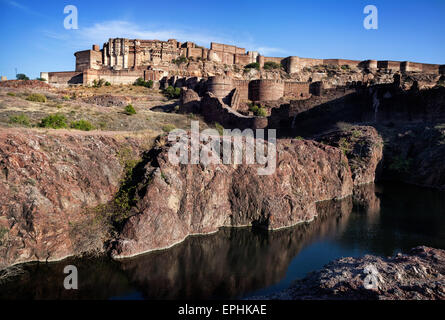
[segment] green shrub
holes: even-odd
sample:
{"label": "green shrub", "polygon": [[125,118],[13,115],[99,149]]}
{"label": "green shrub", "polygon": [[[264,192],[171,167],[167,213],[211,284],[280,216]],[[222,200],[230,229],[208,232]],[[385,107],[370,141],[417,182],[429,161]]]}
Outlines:
{"label": "green shrub", "polygon": [[41,77],[37,77],[39,78],[36,78],[36,80],[44,82],[48,80],[46,79]]}
{"label": "green shrub", "polygon": [[67,121],[64,115],[60,114],[56,113],[58,114],[53,114],[46,117],[41,120],[40,127],[47,128],[59,129],[62,128],[67,128]]}
{"label": "green shrub", "polygon": [[341,68],[343,70],[349,70],[350,69],[349,65],[342,65]]}
{"label": "green shrub", "polygon": [[111,86],[111,83],[107,81],[105,82],[105,86]]}
{"label": "green shrub", "polygon": [[3,245],[3,242],[6,237],[6,234],[7,236],[9,230],[6,227],[0,226],[0,245]]}
{"label": "green shrub", "polygon": [[250,105],[249,110],[253,112],[255,115],[258,111],[259,107],[256,105]]}
{"label": "green shrub", "polygon": [[164,93],[168,98],[173,99],[179,98],[181,90],[180,88],[175,88],[171,86],[168,86],[167,89],[164,90]]}
{"label": "green shrub", "polygon": [[11,116],[9,119],[9,123],[16,124],[24,126],[30,126],[31,124],[30,120],[28,116],[24,114],[19,114],[21,115]]}
{"label": "green shrub", "polygon": [[168,133],[177,128],[172,124],[166,124],[168,125],[164,125],[162,128],[163,131]]}
{"label": "green shrub", "polygon": [[35,93],[34,93],[30,95],[26,98],[26,100],[36,102],[41,102],[43,103],[47,101],[47,100],[46,96],[41,94]]}
{"label": "green shrub", "polygon": [[258,62],[254,62],[254,63],[247,64],[244,68],[245,70],[256,69],[256,70],[260,70],[260,64]]}
{"label": "green shrub", "polygon": [[126,106],[125,109],[125,113],[128,115],[132,115],[136,114],[136,110],[135,109],[132,105],[133,104],[130,104]]}
{"label": "green shrub", "polygon": [[265,117],[267,116],[267,110],[264,108],[260,107],[257,112],[256,115],[256,116]]}
{"label": "green shrub", "polygon": [[16,94],[12,92],[8,92],[7,95],[10,96],[16,96]]}
{"label": "green shrub", "polygon": [[99,79],[99,80],[98,82],[95,78],[93,81],[93,87],[96,88],[102,87],[105,83],[105,80],[103,79]]}
{"label": "green shrub", "polygon": [[143,78],[138,78],[134,83],[134,85],[139,86],[143,86],[148,88],[152,88],[154,83],[153,82],[152,80],[145,81]]}
{"label": "green shrub", "polygon": [[401,157],[403,156],[397,156],[393,158],[391,164],[389,165],[389,169],[398,173],[408,173],[412,163],[412,159]]}
{"label": "green shrub", "polygon": [[81,119],[82,120],[74,121],[71,124],[71,128],[79,130],[88,131],[93,130],[94,128],[94,127],[89,121]]}
{"label": "green shrub", "polygon": [[346,155],[352,152],[352,146],[350,142],[347,138],[341,138],[338,143],[340,150]]}
{"label": "green shrub", "polygon": [[173,63],[178,65],[178,66],[184,63],[187,63],[188,61],[188,59],[186,57],[182,56],[178,57],[177,59],[173,59],[172,62]]}
{"label": "green shrub", "polygon": [[260,106],[255,105],[251,103],[250,105],[249,103],[249,110],[253,112],[255,116],[259,116],[263,117],[267,116],[267,110],[264,108]]}
{"label": "green shrub", "polygon": [[19,73],[21,74],[17,74],[16,77],[17,80],[29,80],[29,76],[28,78],[25,74]]}
{"label": "green shrub", "polygon": [[71,99],[69,95],[65,95],[61,98],[64,100],[70,100]]}
{"label": "green shrub", "polygon": [[282,65],[278,63],[270,61],[268,61],[264,63],[264,69],[266,70],[277,69],[281,69],[282,67]]}
{"label": "green shrub", "polygon": [[224,131],[224,127],[220,124],[217,121],[215,124],[215,127],[218,132],[220,136],[222,136]]}

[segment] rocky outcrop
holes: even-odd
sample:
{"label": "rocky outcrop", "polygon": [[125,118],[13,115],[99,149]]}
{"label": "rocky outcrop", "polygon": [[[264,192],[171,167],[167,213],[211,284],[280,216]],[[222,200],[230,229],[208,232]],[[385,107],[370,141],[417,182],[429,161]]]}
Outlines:
{"label": "rocky outcrop", "polygon": [[[123,156],[137,155],[139,146],[135,139],[125,139],[103,134],[55,131],[48,132],[14,129],[0,129],[0,227],[2,231],[0,242],[0,266],[29,261],[47,261],[58,260],[77,253],[76,239],[86,232],[91,237],[92,245],[103,246],[102,230],[96,228],[90,217],[85,213],[85,209],[105,203],[113,197],[120,185],[124,165]],[[78,231],[73,235],[73,228]]]}
{"label": "rocky outcrop", "polygon": [[197,93],[192,89],[182,88],[180,96],[180,107],[179,111],[185,113],[199,113],[200,111],[200,101],[201,99]]}
{"label": "rocky outcrop", "polygon": [[442,124],[429,124],[420,123],[416,124],[393,124],[390,126],[382,126],[378,128],[387,142],[384,149],[384,165],[382,171],[382,176],[389,180],[394,180],[426,187],[432,187],[441,190],[445,190],[445,163],[443,160],[445,157],[445,126]]}
{"label": "rocky outcrop", "polygon": [[224,126],[226,128],[237,128],[241,129],[252,128],[250,129],[265,128],[268,126],[268,119],[264,117],[246,116],[238,112],[227,105],[219,98],[208,91],[203,97],[200,105],[201,113],[206,121],[210,123],[217,122]]}
{"label": "rocky outcrop", "polygon": [[303,279],[297,281],[288,289],[268,297],[268,299],[286,299],[335,300],[339,299],[362,300],[366,299],[397,300],[445,300],[445,250],[422,247],[416,247],[408,254],[399,254],[394,257],[384,258],[367,255],[361,258],[342,258],[326,265],[322,270],[311,273]]}
{"label": "rocky outcrop", "polygon": [[118,258],[132,256],[151,250],[168,247],[180,242],[189,235],[216,232],[220,226],[235,226],[254,225],[269,229],[277,229],[312,220],[316,214],[316,203],[319,201],[345,197],[352,194],[353,184],[347,159],[339,149],[312,141],[290,140],[279,140],[276,145],[277,149],[276,170],[272,175],[258,175],[257,169],[262,166],[245,164],[237,165],[213,164],[205,166],[201,164],[193,165],[175,165],[168,160],[168,152],[172,145],[168,142],[164,142],[165,146],[158,149],[146,167],[145,180],[140,184],[138,192],[141,198],[137,205],[137,211],[125,224],[118,240],[114,243],[113,256]]}
{"label": "rocky outcrop", "polygon": [[383,155],[383,140],[375,128],[368,126],[347,126],[345,129],[338,130],[316,137],[316,140],[323,142],[341,149],[345,154],[347,156],[352,173],[352,177],[355,185],[360,185],[375,182],[376,172]]}

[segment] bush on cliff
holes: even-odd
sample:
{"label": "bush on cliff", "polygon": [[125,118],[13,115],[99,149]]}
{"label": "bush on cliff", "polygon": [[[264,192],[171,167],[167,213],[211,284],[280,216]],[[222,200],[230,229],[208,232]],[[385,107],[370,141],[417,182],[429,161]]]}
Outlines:
{"label": "bush on cliff", "polygon": [[182,56],[178,57],[177,59],[173,59],[172,62],[173,63],[179,66],[180,65],[188,62],[188,59],[186,57]]}
{"label": "bush on cliff", "polygon": [[32,125],[28,116],[24,114],[19,114],[21,115],[11,116],[9,119],[9,123],[13,124],[17,124],[22,126],[26,126],[28,127]]}
{"label": "bush on cliff", "polygon": [[261,70],[260,69],[260,64],[257,62],[255,62],[253,63],[248,64],[243,68],[247,71],[251,69]]}
{"label": "bush on cliff", "polygon": [[74,121],[70,124],[71,128],[84,131],[89,131],[94,129],[94,127],[89,121],[81,119],[82,120]]}
{"label": "bush on cliff", "polygon": [[4,244],[3,243],[4,238],[6,238],[6,236],[8,233],[8,229],[6,227],[0,226],[0,245]]}
{"label": "bush on cliff", "polygon": [[181,90],[180,88],[175,88],[171,86],[168,86],[167,89],[164,90],[164,94],[170,99],[175,99],[179,98]]}
{"label": "bush on cliff", "polygon": [[133,104],[130,104],[126,106],[124,111],[126,111],[124,112],[128,115],[133,115],[137,113],[135,109],[132,105]]}
{"label": "bush on cliff", "polygon": [[253,105],[254,104],[250,105],[249,110],[253,112],[255,116],[259,116],[263,117],[267,116],[267,110],[261,106]]}
{"label": "bush on cliff", "polygon": [[67,128],[67,121],[65,116],[61,114],[53,114],[46,117],[41,120],[40,127],[47,128],[58,129],[63,128]]}
{"label": "bush on cliff", "polygon": [[26,100],[36,102],[41,102],[43,103],[47,101],[47,99],[45,95],[36,93],[32,93],[34,94],[30,94],[26,99]]}
{"label": "bush on cliff", "polygon": [[260,107],[256,113],[255,115],[261,117],[265,117],[267,116],[267,112],[265,108]]}
{"label": "bush on cliff", "polygon": [[19,80],[29,80],[29,76],[28,78],[25,74],[20,73],[16,75],[16,79]]}
{"label": "bush on cliff", "polygon": [[270,61],[268,61],[264,63],[264,67],[263,67],[265,70],[280,69],[282,68],[282,65],[278,63]]}
{"label": "bush on cliff", "polygon": [[408,173],[411,167],[412,161],[413,160],[409,158],[405,158],[401,156],[397,156],[392,159],[392,161],[389,166],[389,169],[394,172],[400,174],[404,174]]}

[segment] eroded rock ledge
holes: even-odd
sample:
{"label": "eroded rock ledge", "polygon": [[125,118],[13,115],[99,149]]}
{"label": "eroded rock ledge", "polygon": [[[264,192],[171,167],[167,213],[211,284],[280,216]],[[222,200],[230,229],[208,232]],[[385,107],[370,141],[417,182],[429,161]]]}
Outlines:
{"label": "eroded rock ledge", "polygon": [[114,243],[113,256],[119,258],[132,256],[156,249],[169,247],[181,241],[189,235],[215,232],[222,226],[235,226],[255,225],[270,229],[277,229],[312,220],[317,213],[316,202],[349,196],[353,194],[353,181],[347,158],[340,149],[313,141],[285,139],[277,142],[276,171],[270,175],[258,175],[257,169],[261,165],[234,165],[214,164],[206,166],[202,165],[174,165],[168,159],[168,150],[172,145],[168,142],[156,151],[157,155],[146,167],[146,180],[141,182],[138,194],[143,194],[137,205],[137,213],[127,220],[118,240]]}
{"label": "eroded rock ledge", "polygon": [[[361,258],[344,258],[331,262],[321,270],[308,274],[304,279],[296,281],[290,288],[273,295],[260,298],[275,299],[304,299],[308,300],[343,299],[352,299],[411,300],[431,300],[436,299],[445,300],[445,250],[437,249],[421,246],[412,249],[409,254],[399,254],[394,257],[385,258],[368,255]],[[377,272],[377,285],[369,290],[364,287],[364,280],[368,274],[364,272],[365,268],[369,271],[371,265]]]}

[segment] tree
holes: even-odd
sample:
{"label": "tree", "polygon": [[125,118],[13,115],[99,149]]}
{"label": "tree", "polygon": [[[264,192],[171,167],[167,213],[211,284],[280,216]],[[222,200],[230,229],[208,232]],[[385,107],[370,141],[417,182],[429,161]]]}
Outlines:
{"label": "tree", "polygon": [[29,78],[24,74],[21,73],[16,75],[17,80],[29,80]]}

